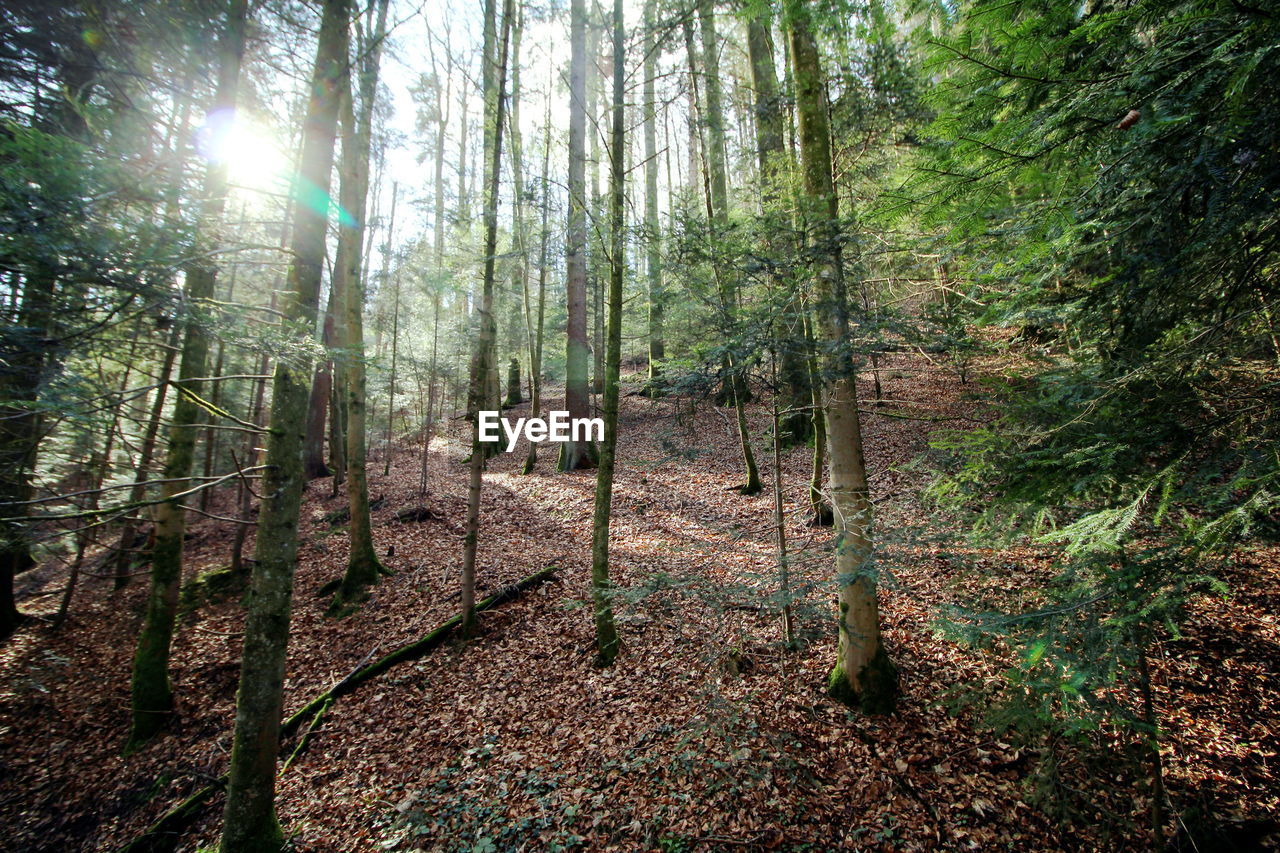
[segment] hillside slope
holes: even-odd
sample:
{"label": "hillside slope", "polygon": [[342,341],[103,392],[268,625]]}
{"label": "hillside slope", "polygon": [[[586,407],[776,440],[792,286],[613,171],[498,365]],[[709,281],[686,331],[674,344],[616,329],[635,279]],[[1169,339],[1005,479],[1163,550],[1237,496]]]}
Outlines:
{"label": "hillside slope", "polygon": [[[895,576],[883,595],[886,643],[902,674],[901,710],[890,719],[853,716],[821,691],[833,648],[827,531],[805,526],[809,448],[785,452],[785,497],[802,643],[792,652],[779,644],[771,493],[746,499],[729,490],[740,477],[732,425],[723,411],[631,396],[623,400],[620,465],[614,501],[613,572],[625,600],[618,608],[624,650],[612,669],[595,670],[587,588],[594,472],[556,474],[548,451],[532,476],[519,475],[525,445],[493,460],[486,475],[478,572],[482,592],[494,590],[552,564],[563,567],[556,579],[482,616],[480,638],[393,669],[330,708],[307,750],[280,778],[280,813],[297,850],[817,850],[840,849],[1071,850],[1144,848],[1146,783],[1112,766],[1103,790],[1087,772],[1089,758],[1064,749],[1057,782],[1066,789],[1093,786],[1064,825],[1031,803],[1036,755],[977,727],[973,713],[953,714],[939,702],[961,682],[997,677],[1000,663],[943,640],[931,627],[936,607],[974,579],[961,565],[974,560],[993,585],[1042,575],[1046,560],[1036,552],[975,553],[915,507],[920,475],[896,469],[925,451],[928,429],[961,426],[976,415],[952,375],[927,361],[901,357],[884,372],[890,404],[864,418],[884,564]],[[116,850],[159,815],[226,769],[234,705],[241,610],[234,600],[204,604],[183,616],[173,653],[179,714],[169,733],[127,760],[118,754],[127,726],[128,673],[143,591],[137,583],[120,595],[98,580],[80,591],[71,621],[59,636],[34,622],[0,650],[0,846],[15,851]],[[285,703],[287,714],[365,662],[429,632],[456,610],[464,506],[463,422],[433,446],[428,497],[417,497],[417,451],[400,448],[388,479],[371,463],[376,541],[393,576],[383,581],[356,616],[331,621],[316,591],[345,566],[345,530],[324,520],[343,504],[325,479],[307,488]],[[1156,679],[1167,724],[1166,757],[1171,797],[1184,810],[1202,802],[1249,842],[1262,843],[1280,808],[1275,773],[1280,734],[1276,681],[1280,668],[1279,588],[1273,554],[1245,556],[1230,572],[1243,583],[1232,598],[1202,602],[1183,641],[1166,648]],[[231,534],[226,523],[198,520],[188,546],[188,573],[220,566]],[[221,803],[216,801],[177,842],[182,851],[216,843]],[[439,518],[399,525],[393,513],[422,502]],[[53,607],[34,579],[28,582],[26,610]],[[768,411],[751,407],[753,435],[767,435]],[[763,474],[772,455],[758,442]]]}

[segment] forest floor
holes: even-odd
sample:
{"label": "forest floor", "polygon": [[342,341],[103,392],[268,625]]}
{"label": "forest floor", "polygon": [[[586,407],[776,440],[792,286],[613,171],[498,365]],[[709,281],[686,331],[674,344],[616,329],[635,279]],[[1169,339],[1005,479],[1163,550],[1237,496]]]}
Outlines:
{"label": "forest floor", "polygon": [[[924,474],[913,466],[933,429],[962,427],[982,416],[951,372],[917,357],[898,356],[884,367],[888,404],[863,418],[884,569],[893,572],[881,595],[886,644],[901,673],[900,709],[890,718],[853,714],[823,694],[834,646],[829,531],[807,527],[808,447],[785,451],[782,470],[800,647],[780,645],[772,495],[739,496],[740,459],[729,411],[633,396],[623,398],[611,557],[623,646],[613,668],[595,669],[588,585],[594,471],[555,474],[553,448],[545,445],[535,474],[519,475],[526,445],[492,459],[485,480],[478,574],[483,595],[550,565],[563,567],[555,579],[481,616],[480,638],[399,666],[335,703],[316,730],[310,746],[279,778],[279,814],[296,850],[1082,850],[1146,848],[1149,787],[1126,736],[1106,728],[1086,735],[1087,746],[1057,741],[1050,775],[1045,751],[981,727],[981,701],[959,709],[947,697],[981,695],[960,685],[996,685],[1009,660],[953,643],[934,623],[942,606],[983,586],[1009,589],[1046,575],[1049,556],[1031,550],[981,551],[919,506]],[[0,848],[15,851],[115,850],[184,797],[226,771],[234,708],[242,610],[235,599],[204,604],[182,616],[172,653],[178,714],[166,734],[127,759],[119,754],[127,729],[128,675],[146,584],[112,595],[106,581],[90,579],[78,594],[69,624],[56,636],[34,619],[0,649]],[[1280,559],[1258,550],[1222,569],[1232,594],[1197,600],[1182,638],[1156,649],[1154,675],[1169,795],[1180,820],[1206,850],[1277,848],[1280,825]],[[370,465],[376,541],[391,571],[357,615],[329,620],[317,590],[345,567],[346,531],[324,517],[344,505],[324,478],[310,483],[305,501],[285,699],[288,714],[367,660],[423,635],[456,612],[465,499],[463,421],[433,446],[428,497],[417,496],[419,455],[405,444],[385,478],[379,456]],[[229,524],[202,519],[191,523],[188,573],[220,567],[227,559]],[[52,612],[63,577],[44,570],[22,579],[25,610]],[[216,843],[222,801],[214,801],[176,843],[187,852]],[[422,503],[439,519],[398,525],[392,514]],[[754,436],[767,436],[770,412],[759,402],[749,412]],[[772,454],[762,439],[755,450],[767,483]],[[228,495],[212,511],[233,514]]]}

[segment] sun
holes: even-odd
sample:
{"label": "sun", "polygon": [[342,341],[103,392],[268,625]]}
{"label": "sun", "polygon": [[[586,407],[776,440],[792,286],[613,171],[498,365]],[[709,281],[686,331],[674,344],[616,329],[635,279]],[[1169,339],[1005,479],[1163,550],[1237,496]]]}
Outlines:
{"label": "sun", "polygon": [[242,112],[231,110],[219,110],[211,113],[197,133],[197,150],[207,161],[226,166],[230,183],[238,188],[261,192],[277,192],[289,176],[290,162],[271,132]]}

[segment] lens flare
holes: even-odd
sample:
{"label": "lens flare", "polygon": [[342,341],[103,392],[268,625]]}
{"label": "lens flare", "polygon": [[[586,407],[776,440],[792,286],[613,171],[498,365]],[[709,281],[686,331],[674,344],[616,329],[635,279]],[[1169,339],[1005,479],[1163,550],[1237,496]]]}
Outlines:
{"label": "lens flare", "polygon": [[287,183],[290,167],[289,160],[270,133],[243,114],[230,109],[212,111],[196,133],[196,149],[206,160],[226,167],[232,184],[242,188],[258,191],[270,191],[283,189]]}

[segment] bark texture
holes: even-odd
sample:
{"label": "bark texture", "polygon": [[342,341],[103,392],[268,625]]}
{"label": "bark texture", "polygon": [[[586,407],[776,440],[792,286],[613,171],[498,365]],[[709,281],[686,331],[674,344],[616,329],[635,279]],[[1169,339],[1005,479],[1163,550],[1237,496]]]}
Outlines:
{"label": "bark texture", "polygon": [[[570,109],[569,114],[568,211],[566,242],[566,266],[567,332],[565,408],[571,419],[589,417],[588,352],[586,317],[586,250],[587,246],[585,152],[586,120],[586,0],[572,0],[570,8],[571,54],[569,80]],[[593,451],[589,442],[566,441],[560,445],[558,469],[565,472],[593,465]]]}
{"label": "bark texture", "polygon": [[825,84],[806,2],[798,2],[792,10],[789,25],[804,181],[804,205],[814,262],[813,290],[821,333],[826,343],[823,370],[823,397],[830,457],[828,489],[833,507],[836,551],[835,570],[839,593],[837,660],[829,676],[828,691],[835,699],[870,713],[887,713],[893,710],[897,684],[896,671],[881,643],[873,556],[872,511],[859,420],[855,369],[848,351],[848,320],[842,268],[837,197],[833,179],[830,132]]}

